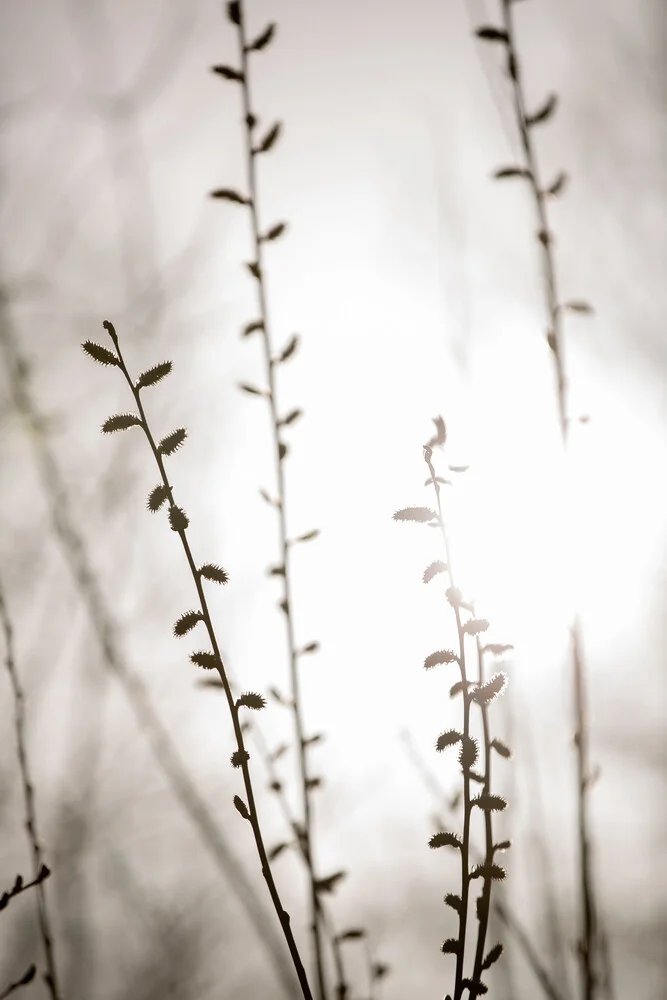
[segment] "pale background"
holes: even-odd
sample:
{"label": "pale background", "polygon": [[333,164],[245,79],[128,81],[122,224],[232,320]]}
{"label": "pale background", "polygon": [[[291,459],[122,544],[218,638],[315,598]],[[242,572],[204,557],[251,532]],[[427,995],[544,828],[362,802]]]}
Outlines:
{"label": "pale background", "polygon": [[[284,120],[284,138],[260,164],[262,220],[288,220],[289,236],[267,251],[271,316],[278,342],[299,330],[303,349],[280,373],[280,400],[306,413],[289,433],[289,519],[294,533],[318,526],[323,535],[294,555],[294,609],[299,641],[320,640],[322,652],[303,663],[306,719],[328,742],[313,752],[326,783],[316,815],[321,870],[349,869],[332,905],[342,927],[362,924],[391,970],[383,1000],[440,998],[449,987],[452,962],[437,950],[454,929],[441,900],[457,873],[426,847],[435,806],[399,735],[407,728],[448,793],[457,787],[456,765],[433,754],[435,736],[456,722],[447,672],[427,676],[420,665],[449,635],[436,586],[421,585],[422,568],[440,554],[428,529],[392,523],[394,509],[427,502],[421,447],[438,412],[448,421],[451,461],[471,463],[452,504],[462,567],[500,641],[514,642],[510,692],[494,712],[498,732],[515,746],[517,760],[505,768],[512,837],[506,893],[552,964],[545,896],[551,882],[574,996],[574,785],[566,643],[570,610],[582,612],[590,683],[593,755],[602,772],[592,797],[597,871],[618,996],[658,1000],[665,982],[665,688],[667,387],[664,10],[660,3],[534,0],[515,9],[530,101],[558,92],[559,114],[536,134],[544,176],[566,169],[571,182],[551,213],[563,296],[592,301],[596,316],[566,320],[572,412],[591,419],[574,427],[570,471],[574,504],[564,495],[551,366],[546,346],[532,207],[520,182],[493,183],[489,175],[519,152],[496,51],[473,40],[473,27],[499,18],[494,3],[247,0],[250,31],[278,21],[276,42],[254,60],[254,101],[264,123]],[[16,629],[19,665],[28,696],[30,734],[60,964],[67,998],[280,996],[264,947],[170,793],[116,683],[105,674],[99,645],[53,529],[35,454],[45,442],[61,466],[73,515],[123,637],[123,647],[263,900],[252,839],[230,803],[241,782],[226,762],[233,744],[222,698],[200,688],[186,654],[198,644],[171,638],[171,624],[194,601],[179,545],[164,521],[143,508],[156,476],[139,433],[109,440],[97,433],[103,419],[131,404],[118,373],[92,366],[78,346],[87,337],[104,341],[102,319],[113,319],[134,372],[169,356],[175,372],[148,401],[157,434],[186,424],[190,441],[169,463],[177,493],[190,515],[196,558],[222,562],[232,583],[212,598],[217,626],[235,678],[246,689],[288,686],[278,585],[264,573],[276,555],[276,525],[257,488],[273,486],[269,428],[262,402],[240,394],[234,385],[263,378],[259,342],[237,336],[256,309],[245,212],[205,197],[215,186],[244,186],[239,92],[207,69],[236,58],[235,35],[216,2],[5,1],[0,9],[1,116],[0,571]],[[2,886],[27,866],[8,683],[2,679]],[[2,913],[2,983],[39,954],[29,894]],[[43,428],[29,433],[15,409],[8,363],[10,342],[25,355]],[[508,953],[493,982],[498,1000],[536,997],[539,990],[507,938]],[[303,878],[296,860],[285,856],[274,870],[304,940]],[[289,735],[289,716],[272,702],[260,721],[271,744]],[[281,816],[267,793],[260,805],[272,839],[282,839]],[[363,996],[363,956],[349,949],[359,998]]]}

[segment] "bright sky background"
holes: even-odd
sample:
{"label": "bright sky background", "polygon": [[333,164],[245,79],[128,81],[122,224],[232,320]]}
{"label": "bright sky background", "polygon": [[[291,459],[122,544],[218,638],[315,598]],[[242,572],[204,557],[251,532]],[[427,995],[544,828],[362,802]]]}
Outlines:
{"label": "bright sky background", "polygon": [[[260,167],[262,221],[289,220],[289,236],[268,252],[270,306],[276,344],[298,330],[303,349],[279,377],[280,405],[304,407],[305,416],[290,432],[288,516],[295,533],[319,526],[323,535],[294,557],[294,601],[299,639],[320,639],[323,651],[303,666],[308,723],[329,736],[318,757],[329,785],[321,804],[323,866],[350,863],[349,888],[338,904],[347,919],[361,912],[386,946],[397,972],[386,998],[431,997],[444,967],[436,946],[445,934],[434,860],[424,849],[432,806],[397,737],[407,727],[448,787],[457,779],[430,751],[436,735],[455,721],[448,676],[426,676],[420,664],[445,635],[438,584],[422,585],[423,567],[440,554],[429,529],[391,521],[396,508],[431,503],[421,449],[439,412],[450,429],[446,462],[469,464],[449,498],[461,576],[473,587],[497,641],[514,642],[511,707],[497,724],[514,730],[517,753],[535,743],[553,849],[567,872],[559,889],[566,924],[572,857],[570,695],[563,655],[571,609],[581,610],[590,672],[594,755],[604,774],[594,799],[605,899],[619,944],[619,996],[638,970],[630,936],[650,927],[659,901],[653,864],[662,820],[656,797],[664,782],[664,640],[667,479],[665,308],[665,102],[661,4],[539,0],[516,7],[530,101],[558,92],[559,114],[537,137],[543,173],[569,172],[570,184],[551,214],[563,297],[592,301],[596,315],[565,320],[573,415],[591,418],[574,428],[564,491],[551,366],[546,345],[531,205],[519,183],[494,184],[489,174],[516,156],[517,144],[498,61],[472,39],[472,27],[497,16],[491,2],[247,0],[251,27],[278,20],[276,44],[255,60],[254,98],[263,122],[284,119],[285,137]],[[243,211],[205,199],[214,186],[244,186],[238,92],[206,72],[209,65],[233,60],[235,40],[216,3],[4,2],[0,17],[2,283],[13,292],[12,317],[76,501],[77,512],[126,632],[128,650],[197,768],[214,786],[230,745],[217,703],[196,689],[183,647],[171,640],[170,623],[193,602],[174,537],[142,508],[155,479],[138,436],[116,444],[96,435],[103,418],[130,404],[113,372],[93,371],[77,347],[84,338],[103,339],[102,319],[113,319],[135,370],[170,356],[176,370],[150,401],[160,431],[186,423],[191,440],[172,462],[174,484],[192,518],[194,551],[227,567],[232,583],[213,603],[229,663],[244,687],[287,686],[278,585],[264,574],[275,553],[275,524],[257,489],[274,485],[264,403],[236,392],[236,381],[261,382],[260,344],[236,335],[254,313],[253,285],[242,267],[250,246]],[[3,405],[0,418],[1,555],[22,617],[17,625],[45,719],[59,718],[39,766],[56,781],[88,738],[79,683],[92,643],[55,548],[42,549],[47,522],[26,439]],[[129,794],[115,771],[118,759],[133,760],[125,708],[116,693],[105,707],[103,772],[118,797]],[[530,839],[528,781],[517,762],[515,836]],[[647,946],[636,1000],[653,1000],[661,960]],[[167,866],[172,848],[150,813],[142,834]],[[148,88],[104,115],[108,100],[140,77]],[[406,933],[404,918],[386,916],[396,896],[421,914]],[[634,930],[624,909],[631,891],[644,902]],[[265,727],[276,739],[288,726],[272,705]],[[518,900],[531,872],[513,870]]]}

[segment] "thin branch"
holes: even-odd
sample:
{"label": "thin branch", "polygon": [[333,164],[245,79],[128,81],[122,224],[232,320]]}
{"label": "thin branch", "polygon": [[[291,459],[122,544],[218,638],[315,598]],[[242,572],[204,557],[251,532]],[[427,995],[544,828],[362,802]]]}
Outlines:
{"label": "thin branch", "polygon": [[44,980],[52,1000],[63,1000],[60,991],[54,949],[54,938],[44,884],[43,870],[45,866],[42,847],[39,839],[34,785],[28,758],[25,725],[25,696],[18,673],[15,658],[12,626],[1,581],[0,582],[0,618],[5,644],[5,663],[10,679],[13,694],[16,746],[24,798],[26,831],[32,853],[33,867],[33,883],[36,889],[39,931],[42,939],[46,965]]}
{"label": "thin branch", "polygon": [[221,654],[203,588],[203,573],[196,567],[187,536],[188,519],[183,510],[176,505],[164,464],[163,455],[172,450],[156,444],[146,417],[141,396],[141,382],[135,384],[125,364],[115,329],[109,321],[105,321],[104,325],[114,345],[118,365],[133,395],[139,416],[133,421],[140,424],[147,440],[160,474],[161,486],[169,506],[170,526],[179,536],[196,590],[201,610],[199,615],[205,626],[213,653],[200,654],[207,659],[211,656],[211,666],[216,669],[222,682],[232,721],[237,749],[232,756],[232,765],[241,769],[247,802],[243,803],[237,795],[234,800],[237,810],[251,825],[263,875],[284,935],[300,985],[304,1000],[313,1000],[301,958],[291,928],[290,916],[282,905],[265,850],[248,762],[250,757],[245,747],[239,714],[240,701],[235,701]]}
{"label": "thin branch", "polygon": [[17,990],[33,981],[37,972],[35,964],[31,964],[21,978],[9,984],[0,994],[0,1000],[4,1000]]}
{"label": "thin branch", "polygon": [[[556,182],[546,189],[541,181],[531,128],[550,117],[556,103],[555,95],[548,98],[539,113],[528,114],[516,37],[513,10],[514,0],[502,0],[502,27],[507,54],[507,68],[512,87],[513,104],[524,158],[524,175],[532,195],[539,227],[538,231],[545,303],[548,320],[547,342],[551,352],[555,371],[559,419],[563,445],[566,450],[571,419],[568,413],[565,350],[562,317],[566,304],[560,300],[553,249],[553,237],[549,227],[547,199],[557,193],[561,185]],[[580,946],[582,1000],[594,1000],[599,983],[596,971],[599,954],[599,934],[597,924],[597,907],[591,855],[591,843],[588,792],[591,772],[588,748],[589,725],[586,692],[586,672],[582,650],[581,623],[576,615],[572,627],[572,658],[575,728],[574,739],[577,757],[577,787],[579,867],[582,924]],[[590,307],[585,303],[577,311],[590,311]]]}
{"label": "thin branch", "polygon": [[577,618],[571,629],[572,638],[576,728],[574,740],[577,753],[578,805],[578,834],[580,857],[580,884],[583,927],[580,949],[583,997],[587,1000],[594,1000],[600,982],[596,970],[599,958],[600,946],[591,858],[592,853],[590,829],[588,788],[590,783],[589,735],[585,671],[581,651],[581,632]]}
{"label": "thin branch", "polygon": [[[491,908],[513,936],[520,950],[539,982],[548,1000],[565,1000],[565,996],[555,984],[549,971],[545,966],[526,929],[508,904],[492,898]],[[410,733],[405,729],[401,734],[408,754],[415,768],[419,773],[426,788],[447,814],[453,814],[454,805],[447,798],[437,779],[420,754]],[[484,855],[471,844],[471,852],[476,862],[483,863]]]}
{"label": "thin branch", "polygon": [[[283,583],[283,597],[281,603],[286,623],[292,705],[297,749],[303,818],[303,850],[308,872],[310,897],[310,917],[318,1000],[326,1000],[325,968],[322,941],[318,886],[313,840],[313,813],[310,778],[308,771],[307,748],[294,624],[291,588],[291,547],[287,526],[284,462],[288,449],[281,436],[281,428],[286,422],[280,418],[277,402],[276,369],[279,360],[274,357],[264,264],[264,243],[278,237],[261,232],[259,219],[257,159],[272,147],[280,132],[281,124],[277,122],[261,142],[257,140],[257,117],[254,112],[250,84],[250,54],[264,48],[275,32],[275,25],[271,25],[258,37],[268,39],[263,44],[249,43],[246,31],[244,3],[237,2],[226,5],[229,19],[237,28],[240,72],[223,67],[217,67],[222,75],[239,83],[241,87],[248,191],[247,205],[250,213],[254,258],[249,266],[257,285],[259,315],[268,390],[264,393],[269,405],[272,427],[276,471],[277,497],[276,507],[278,515],[281,558],[280,573]],[[274,231],[279,235],[284,231],[284,224],[279,224]]]}
{"label": "thin branch", "polygon": [[[489,916],[492,882],[491,878],[485,878],[479,904],[479,917],[476,949],[472,979],[480,982],[484,963],[486,939],[488,931]],[[482,721],[484,756],[483,794],[487,796],[491,794],[492,749],[488,714],[488,703],[484,702],[480,705]],[[495,858],[491,810],[484,810],[485,854],[483,864],[491,867]],[[478,666],[478,687],[482,686],[486,680],[485,673],[484,652],[478,635],[476,643]]]}
{"label": "thin branch", "polygon": [[[506,871],[494,861],[495,851],[509,848],[509,842],[494,845],[489,812],[503,810],[507,804],[503,797],[489,793],[490,771],[488,761],[492,747],[507,758],[510,750],[498,741],[489,739],[488,726],[484,725],[486,764],[486,777],[474,770],[479,754],[478,742],[471,734],[471,709],[474,702],[482,708],[503,691],[506,685],[506,676],[498,672],[487,684],[482,684],[481,663],[482,648],[476,640],[476,651],[480,661],[480,679],[476,682],[469,679],[466,652],[466,636],[477,637],[488,629],[490,622],[476,617],[474,605],[464,599],[455,583],[448,532],[443,513],[440,483],[446,481],[437,476],[433,463],[433,446],[445,446],[447,434],[442,416],[434,419],[437,434],[422,448],[429,475],[425,485],[434,487],[437,511],[421,506],[395,511],[394,520],[421,523],[440,530],[446,561],[436,560],[425,569],[423,580],[425,584],[444,573],[450,582],[444,598],[454,614],[458,639],[458,655],[449,649],[439,650],[426,657],[423,667],[430,669],[438,665],[457,663],[461,680],[450,689],[451,696],[461,694],[463,701],[463,732],[451,729],[441,734],[436,741],[437,752],[459,745],[459,758],[463,779],[463,825],[462,838],[445,830],[434,834],[428,843],[431,848],[451,847],[459,850],[461,859],[461,894],[448,893],[443,901],[457,913],[459,922],[458,938],[449,938],[442,943],[441,951],[456,956],[456,966],[453,998],[459,1000],[467,990],[471,997],[486,993],[487,989],[480,974],[490,968],[502,954],[502,945],[498,944],[484,957],[483,952],[488,921],[491,881],[505,879]],[[482,877],[484,886],[482,894],[477,900],[478,943],[474,978],[465,976],[465,962],[471,882]],[[470,870],[472,812],[476,806],[485,814],[486,848],[484,862]],[[484,790],[474,798],[470,797],[472,780],[484,784]],[[507,646],[489,645],[484,650],[497,655],[505,651]],[[471,615],[464,622],[462,612]]]}
{"label": "thin branch", "polygon": [[291,967],[285,960],[283,948],[264,907],[229,842],[197,788],[170,733],[158,714],[141,677],[133,671],[125,656],[111,610],[98,582],[86,544],[77,523],[64,477],[44,429],[45,421],[30,391],[28,363],[20,350],[12,328],[7,300],[0,286],[0,348],[4,353],[14,405],[26,424],[49,508],[54,530],[89,616],[100,647],[105,667],[120,684],[139,729],[147,739],[156,764],[163,773],[173,795],[193,825],[198,836],[241,903],[257,933],[259,940],[268,952],[285,991],[289,996],[294,989]]}
{"label": "thin branch", "polygon": [[[454,598],[450,603],[455,616],[459,648],[458,661],[461,679],[461,690],[463,701],[463,720],[462,759],[464,822],[461,850],[461,899],[459,911],[459,929],[454,991],[454,1000],[461,1000],[464,989],[464,967],[470,883],[470,870],[469,866],[470,846],[471,803],[470,788],[470,763],[465,759],[466,747],[471,744],[470,729],[470,717],[471,699],[466,669],[465,637],[461,618],[460,601]],[[432,462],[432,449],[425,446],[424,453],[435,494],[437,506],[437,522],[442,537],[446,558],[446,562],[451,588],[456,588],[452,571],[451,550],[448,534],[443,515],[440,484]]]}
{"label": "thin branch", "polygon": [[541,248],[540,254],[545,299],[548,319],[547,342],[552,354],[556,375],[559,418],[562,436],[565,443],[568,433],[567,394],[567,382],[565,372],[564,339],[562,325],[562,308],[560,304],[554,257],[552,250],[553,236],[550,230],[547,211],[547,199],[550,195],[542,184],[531,132],[522,82],[521,68],[515,36],[512,7],[515,0],[502,0],[503,28],[507,37],[507,69],[512,85],[513,104],[527,173],[525,177],[532,195],[539,228],[537,238]]}
{"label": "thin branch", "polygon": [[[22,876],[17,875],[13,887],[9,890],[4,891],[0,897],[0,910],[5,909],[11,900],[26,891],[36,886],[45,880],[51,875],[51,871],[46,864],[42,864],[36,877],[32,880],[27,882],[23,880]],[[0,594],[0,601],[2,599]]]}
{"label": "thin branch", "polygon": [[[261,756],[269,778],[269,787],[277,795],[286,824],[295,834],[295,843],[302,859],[308,867],[308,858],[303,837],[299,835],[299,825],[292,815],[284,786],[275,767],[275,759],[269,750],[259,726],[255,723],[247,725]],[[349,988],[340,940],[337,935],[333,919],[324,900],[316,893],[316,903],[320,920],[331,950],[336,976],[335,990],[336,1000],[345,1000],[349,993]]]}

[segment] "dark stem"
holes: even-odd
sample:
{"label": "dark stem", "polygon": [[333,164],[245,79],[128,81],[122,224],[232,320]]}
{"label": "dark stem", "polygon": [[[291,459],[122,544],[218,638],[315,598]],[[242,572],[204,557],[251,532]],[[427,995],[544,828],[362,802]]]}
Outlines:
{"label": "dark stem", "polygon": [[[473,973],[473,980],[477,981],[481,980],[483,962],[489,919],[492,882],[490,878],[485,877],[483,881],[483,887],[480,904],[478,934]],[[491,795],[491,766],[492,754],[487,703],[483,703],[479,706],[481,710],[484,751],[484,772],[483,795]],[[490,810],[484,810],[485,840],[485,852],[484,865],[491,865],[494,861],[493,832],[492,815]],[[485,682],[484,656],[481,644],[478,637],[476,641],[478,664],[478,682],[480,686]]]}
{"label": "dark stem", "polygon": [[[263,736],[258,726],[254,723],[251,730],[270,779],[270,787],[276,792],[287,827],[295,834],[297,848],[304,864],[309,865],[303,838],[299,836],[299,828],[292,815],[284,789]],[[334,964],[336,979],[334,988],[336,1000],[346,1000],[349,990],[341,943],[337,936],[333,920],[324,901],[316,894],[316,899],[319,917],[330,947]]]}
{"label": "dark stem", "polygon": [[[191,552],[185,528],[177,530],[196,589],[204,622],[215,658],[218,672],[221,680],[231,716],[247,800],[248,811],[263,875],[282,928],[305,1000],[313,1000],[305,972],[291,928],[289,915],[283,908],[267,857],[259,822],[238,709],[236,705],[211,619],[200,576]],[[143,429],[152,452],[168,497],[169,507],[176,507],[171,486],[166,473],[163,460],[150,430],[140,396],[140,390],[136,388],[125,365],[116,333],[111,323],[105,322],[105,326],[114,344],[121,370],[133,394]]]}
{"label": "dark stem", "polygon": [[52,928],[46,896],[44,880],[40,875],[44,866],[43,853],[38,834],[34,787],[27,752],[25,729],[25,697],[15,662],[12,626],[1,583],[0,584],[0,618],[6,646],[5,661],[11,684],[14,702],[14,715],[17,753],[23,790],[25,810],[25,827],[32,852],[33,864],[33,881],[37,895],[38,923],[44,949],[46,968],[44,980],[52,1000],[63,1000],[59,987],[55,958]]}
{"label": "dark stem", "polygon": [[[545,193],[540,183],[537,160],[526,117],[526,107],[516,42],[512,8],[513,0],[502,0],[503,26],[507,36],[508,70],[512,85],[514,107],[527,169],[530,175],[528,180],[533,196],[539,224],[544,292],[549,323],[548,340],[555,366],[559,415],[563,446],[567,449],[569,424],[567,409],[567,388],[562,321],[551,236],[548,225]],[[581,987],[583,1000],[594,1000],[597,985],[595,971],[597,949],[596,906],[591,856],[591,839],[589,830],[588,797],[590,766],[588,752],[588,722],[586,692],[586,672],[581,647],[581,625],[576,616],[572,628],[572,661],[574,700],[575,744],[577,759],[577,803],[582,936],[580,944],[581,962]]]}
{"label": "dark stem", "polygon": [[[23,881],[18,885],[14,885],[11,890],[7,890],[2,893],[2,908],[8,904],[9,900],[18,896],[36,886],[50,876],[51,872],[46,865],[42,864],[38,874],[34,879],[27,882]],[[0,601],[3,599],[0,593]]]}
{"label": "dark stem", "polygon": [[[499,919],[513,936],[520,950],[536,977],[549,1000],[565,1000],[565,994],[560,992],[532,942],[524,925],[508,905],[492,898],[491,907]],[[452,812],[453,806],[447,799],[439,783],[417,749],[409,733],[405,731],[403,736],[408,752],[415,767],[419,772],[425,785],[436,800],[448,813]],[[471,845],[471,855],[479,862],[483,862],[483,854]]]}
{"label": "dark stem", "polygon": [[168,730],[158,715],[141,677],[133,672],[123,653],[113,618],[92,567],[84,539],[77,526],[66,485],[44,430],[44,419],[37,407],[28,386],[29,369],[11,329],[8,305],[0,287],[0,345],[5,353],[15,406],[27,424],[48,503],[54,528],[97,635],[106,668],[114,675],[122,687],[138,726],[148,740],[155,762],[162,771],[176,799],[190,819],[221,873],[228,879],[256,929],[260,940],[268,950],[287,994],[293,989],[292,970],[284,955],[282,943],[274,932],[269,916],[203,798],[196,787]]}
{"label": "dark stem", "polygon": [[[459,915],[459,930],[455,977],[454,1000],[460,1000],[463,992],[464,966],[470,879],[469,863],[470,845],[471,804],[470,797],[470,778],[468,762],[464,756],[462,761],[463,783],[464,822],[461,851],[461,905]],[[463,708],[463,739],[462,746],[465,753],[470,737],[470,709],[471,701],[466,673],[465,640],[459,606],[457,602],[453,606],[455,615],[459,646],[459,655],[458,660],[462,686]],[[436,496],[438,522],[443,540],[450,584],[455,587],[452,569],[450,544],[442,510],[441,491],[431,459],[429,447],[425,451],[425,457]]]}
{"label": "dark stem", "polygon": [[[462,888],[459,928],[459,945],[457,956],[454,1000],[460,1000],[463,990],[464,964],[470,880],[469,863],[471,812],[469,768],[464,761],[463,772],[463,787],[464,821],[461,854]],[[465,639],[463,631],[459,606],[454,607],[459,643],[459,663],[461,678],[464,714],[463,721],[463,747],[467,746],[470,736],[470,698],[466,673],[465,650]],[[438,497],[439,515],[444,530]]]}
{"label": "dark stem", "polygon": [[258,268],[257,285],[268,390],[268,399],[274,436],[280,543],[283,571],[283,594],[289,656],[289,665],[303,814],[303,839],[304,857],[308,870],[310,897],[310,921],[313,943],[318,1000],[325,1000],[326,995],[324,958],[323,953],[312,832],[313,823],[311,798],[308,786],[308,771],[298,666],[292,612],[289,538],[287,530],[285,482],[276,396],[276,382],[263,260],[263,251],[259,221],[256,155],[253,144],[253,116],[249,74],[249,64],[243,5],[239,3],[238,33],[242,75],[241,85],[249,192],[249,203],[255,259]]}
{"label": "dark stem", "polygon": [[31,964],[20,979],[10,983],[9,985],[0,992],[0,1000],[5,1000],[13,993],[34,980],[36,973],[36,968],[34,964]]}
{"label": "dark stem", "polygon": [[575,744],[577,751],[578,806],[578,831],[580,854],[580,879],[582,899],[583,934],[581,944],[582,984],[584,1000],[592,1000],[596,992],[595,955],[598,939],[591,870],[591,849],[588,810],[589,799],[587,789],[590,778],[588,768],[588,737],[586,696],[584,670],[581,655],[581,638],[578,617],[572,627],[572,637],[575,695],[575,717],[576,721]]}
{"label": "dark stem", "polygon": [[552,237],[549,228],[546,204],[547,196],[542,188],[537,160],[528,124],[525,99],[522,86],[521,69],[515,38],[512,9],[515,0],[502,0],[503,26],[508,38],[508,72],[512,85],[513,104],[526,166],[529,173],[527,180],[532,193],[539,227],[538,240],[540,244],[543,281],[549,326],[547,337],[556,371],[559,418],[563,440],[567,441],[568,427],[564,346],[561,311],[559,303],[554,259],[552,251]]}

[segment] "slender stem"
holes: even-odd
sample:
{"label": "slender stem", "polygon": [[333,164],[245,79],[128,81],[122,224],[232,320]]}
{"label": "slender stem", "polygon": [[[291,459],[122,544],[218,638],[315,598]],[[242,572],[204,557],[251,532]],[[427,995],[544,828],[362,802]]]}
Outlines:
{"label": "slender stem", "polygon": [[13,993],[34,980],[36,973],[36,968],[34,964],[31,964],[20,979],[12,982],[0,992],[0,1000],[5,1000]]}
{"label": "slender stem", "polygon": [[503,26],[507,35],[508,71],[512,84],[512,93],[514,109],[526,166],[529,173],[527,180],[532,193],[539,227],[538,238],[541,248],[541,259],[544,289],[549,326],[547,337],[554,361],[556,371],[559,418],[563,441],[567,441],[568,429],[567,402],[567,382],[565,372],[564,340],[562,326],[562,312],[560,308],[554,258],[552,251],[552,236],[549,228],[547,210],[547,196],[540,182],[540,173],[527,119],[526,103],[522,85],[521,68],[515,37],[512,8],[514,0],[502,0]]}
{"label": "slender stem", "polygon": [[[464,989],[463,982],[470,881],[469,861],[470,847],[471,802],[470,793],[470,767],[464,757],[462,765],[463,783],[464,822],[461,849],[461,904],[459,914],[459,930],[455,977],[454,1000],[460,1000]],[[463,703],[463,738],[462,745],[465,754],[470,738],[470,712],[471,700],[466,672],[465,641],[459,605],[456,601],[452,605],[455,615],[459,646],[458,660],[461,679]],[[451,557],[451,549],[442,510],[441,489],[431,459],[430,449],[426,448],[424,452],[436,498],[438,521],[444,545],[450,585],[455,588]]]}
{"label": "slender stem", "polygon": [[[524,957],[532,969],[548,1000],[565,1000],[565,996],[554,983],[550,973],[543,963],[541,958],[520,919],[512,910],[509,905],[493,898],[491,902],[492,909],[514,938]],[[419,772],[425,785],[433,796],[448,812],[452,812],[452,805],[447,799],[435,776],[419,753],[409,733],[405,731],[403,736],[408,752],[415,767]],[[482,853],[471,844],[471,855],[481,864],[484,859]]]}
{"label": "slender stem", "polygon": [[[260,729],[254,723],[250,730],[264,762],[270,781],[270,787],[276,792],[287,827],[294,832],[299,853],[305,864],[309,865],[303,837],[299,836],[299,827],[292,815],[282,782],[280,780],[272,758]],[[335,990],[336,1000],[346,1000],[349,991],[342,950],[330,912],[324,901],[318,894],[316,898],[319,916],[324,931],[328,939],[333,959],[336,976]]]}
{"label": "slender stem", "polygon": [[[459,928],[459,945],[457,956],[454,1000],[460,1000],[463,990],[464,964],[470,881],[469,862],[471,811],[469,766],[464,762],[463,771],[463,787],[464,821],[461,852],[462,886]],[[470,737],[470,698],[466,674],[465,641],[459,607],[455,605],[454,609],[459,640],[459,663],[461,678],[464,714],[463,719],[463,747],[467,747]],[[445,535],[440,506],[440,501],[438,496],[439,514]]]}
{"label": "slender stem", "polygon": [[[479,921],[477,942],[472,980],[479,981],[481,977],[489,918],[492,881],[488,876],[483,879],[483,890],[480,898]],[[484,751],[484,772],[483,795],[491,795],[491,787],[492,753],[487,703],[482,702],[480,706],[481,710]],[[484,810],[485,838],[485,853],[484,864],[490,866],[494,861],[493,827],[491,810]],[[484,653],[478,637],[476,641],[478,664],[478,682],[480,686],[485,682],[484,659]]]}
{"label": "slender stem", "polygon": [[260,940],[269,953],[286,993],[293,989],[292,969],[285,956],[282,943],[274,932],[269,915],[203,797],[198,790],[167,728],[156,711],[147,688],[139,675],[133,671],[125,656],[112,615],[93,569],[85,542],[74,517],[67,487],[44,430],[44,419],[30,391],[28,383],[28,365],[18,346],[13,330],[6,296],[0,285],[0,346],[5,356],[15,406],[30,430],[30,439],[35,449],[37,465],[49,506],[54,529],[86,608],[99,643],[105,666],[120,684],[137,724],[148,740],[155,762],[163,773],[177,801],[192,823],[219,870],[228,880],[255,927]]}
{"label": "slender stem", "polygon": [[493,906],[495,911],[499,918],[514,936],[546,995],[551,1000],[564,1000],[566,995],[555,985],[548,971],[545,967],[525,928],[507,905],[498,901],[494,901]]}
{"label": "slender stem", "polygon": [[[232,720],[237,749],[247,800],[247,807],[263,875],[282,928],[305,1000],[313,1000],[299,952],[291,928],[289,915],[282,905],[266,853],[259,821],[248,763],[249,755],[246,750],[238,711],[221,654],[203,589],[202,580],[192,555],[185,528],[178,528],[178,532],[196,589],[203,620],[207,631]],[[115,347],[120,367],[134,397],[144,432],[159,470],[171,509],[176,507],[171,486],[167,476],[163,460],[149,427],[141,399],[140,391],[133,382],[124,361],[116,333],[111,323],[106,322],[105,327],[110,335]]]}
{"label": "slender stem", "polygon": [[345,1000],[349,995],[350,990],[345,969],[343,957],[343,949],[337,936],[336,931],[330,911],[318,897],[318,911],[323,931],[329,940],[334,964],[335,976],[335,983],[334,988],[336,1000]]}
{"label": "slender stem", "polygon": [[[9,902],[13,898],[36,886],[50,876],[50,870],[46,865],[42,864],[37,876],[33,880],[25,882],[21,880],[19,883],[14,885],[11,890],[4,891],[0,899],[0,909],[4,908]],[[0,601],[2,599],[0,594]]]}
{"label": "slender stem", "polygon": [[16,744],[25,805],[25,827],[32,852],[33,866],[33,883],[36,889],[39,928],[44,950],[46,966],[44,980],[52,1000],[63,1000],[59,985],[55,958],[53,933],[43,878],[40,878],[44,864],[42,847],[39,840],[34,787],[28,757],[25,730],[25,697],[18,673],[14,653],[13,630],[2,586],[0,581],[0,618],[6,647],[5,662],[13,691]]}
{"label": "slender stem", "polygon": [[257,267],[257,283],[270,412],[274,437],[280,543],[283,572],[284,609],[286,625],[292,700],[299,769],[303,815],[303,843],[309,879],[310,899],[310,915],[318,998],[324,1000],[326,996],[324,959],[322,945],[312,831],[313,822],[311,798],[308,783],[308,771],[299,674],[292,613],[289,536],[287,532],[286,495],[275,373],[263,257],[263,249],[259,220],[256,156],[253,141],[255,119],[252,108],[247,40],[243,4],[239,3],[238,25],[237,23],[242,76],[241,83],[250,212],[254,253]]}
{"label": "slender stem", "polygon": [[581,638],[578,620],[574,621],[572,630],[575,694],[575,716],[577,724],[575,735],[575,744],[577,752],[578,804],[578,829],[580,856],[580,876],[582,897],[583,935],[581,943],[582,985],[585,1000],[592,1000],[597,990],[595,971],[596,955],[594,951],[598,946],[598,935],[593,891],[587,789],[589,782],[587,709],[584,671],[580,650]]}
{"label": "slender stem", "polygon": [[[548,341],[555,366],[560,427],[564,450],[568,443],[567,385],[562,320],[551,235],[548,224],[545,192],[540,182],[538,165],[528,123],[513,18],[513,0],[502,0],[503,27],[507,36],[508,70],[512,84],[513,102],[530,186],[538,219],[544,291],[549,324]],[[581,987],[583,1000],[594,1000],[597,989],[595,970],[598,946],[595,893],[591,857],[591,845],[588,797],[590,767],[588,751],[588,721],[586,691],[586,672],[582,653],[581,624],[576,615],[572,628],[572,658],[575,728],[574,739],[577,757],[577,796],[582,935],[580,943],[581,965]]]}

